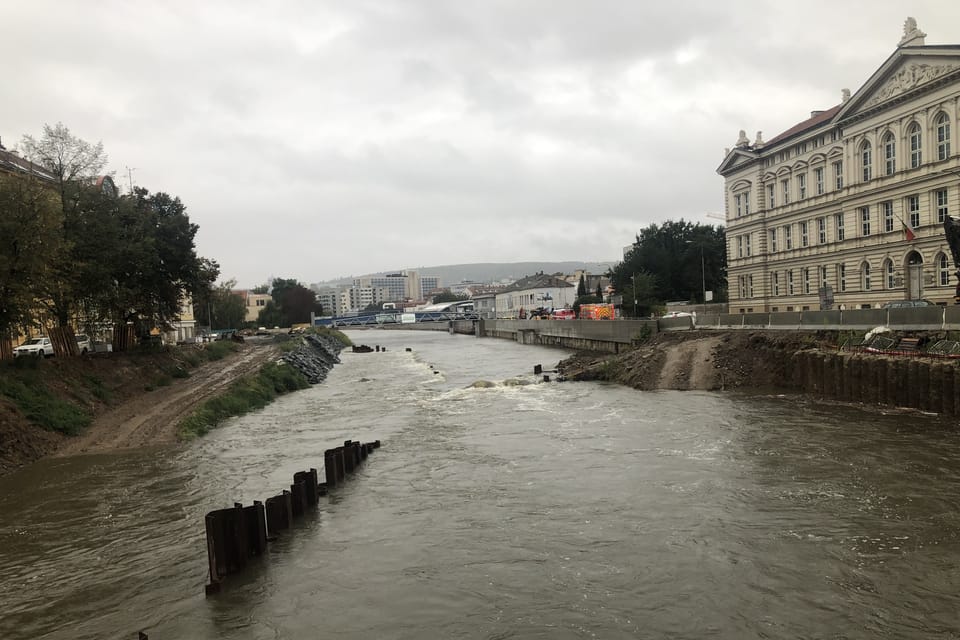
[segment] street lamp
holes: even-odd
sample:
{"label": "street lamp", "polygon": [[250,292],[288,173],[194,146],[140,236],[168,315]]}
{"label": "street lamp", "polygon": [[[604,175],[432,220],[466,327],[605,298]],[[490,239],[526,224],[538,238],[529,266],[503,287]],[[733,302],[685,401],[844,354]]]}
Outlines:
{"label": "street lamp", "polygon": [[636,276],[636,272],[631,276],[632,286],[632,292],[634,311],[634,318],[637,318],[637,302],[636,281],[635,283]]}
{"label": "street lamp", "polygon": [[[701,272],[702,290],[703,312],[704,314],[706,311],[706,298],[705,275],[705,265],[703,245],[702,242],[699,245],[701,261]],[[695,244],[693,240],[688,240],[684,242],[687,244]]]}

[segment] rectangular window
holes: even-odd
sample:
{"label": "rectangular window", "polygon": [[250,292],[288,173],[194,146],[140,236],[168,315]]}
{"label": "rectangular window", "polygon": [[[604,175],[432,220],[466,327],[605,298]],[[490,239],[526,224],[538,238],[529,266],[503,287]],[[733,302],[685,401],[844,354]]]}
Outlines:
{"label": "rectangular window", "polygon": [[861,236],[869,236],[871,232],[871,224],[869,206],[859,208],[861,225]]}
{"label": "rectangular window", "polygon": [[784,233],[784,242],[786,250],[790,250],[793,248],[792,243],[792,227],[789,225],[783,227]]}
{"label": "rectangular window", "polygon": [[824,192],[824,169],[821,167],[814,170],[815,180],[815,187],[817,195],[822,195]]}
{"label": "rectangular window", "polygon": [[828,283],[828,275],[826,266],[820,266],[819,269],[820,275],[820,279],[819,286],[822,287],[826,286]]}
{"label": "rectangular window", "polygon": [[838,272],[839,288],[841,292],[845,292],[847,287],[846,284],[846,270],[844,264],[839,264],[837,268]]}
{"label": "rectangular window", "polygon": [[920,226],[920,203],[918,195],[912,195],[907,197],[907,205],[909,217],[910,228],[915,229]]}
{"label": "rectangular window", "polygon": [[885,175],[889,176],[894,174],[896,169],[895,154],[895,144],[893,136],[891,134],[884,143]]}
{"label": "rectangular window", "polygon": [[754,295],[753,278],[752,274],[748,276],[748,283],[747,281],[748,289],[748,297],[752,298]]}
{"label": "rectangular window", "polygon": [[836,240],[839,242],[845,240],[844,223],[844,216],[841,212],[835,215],[835,222]]}
{"label": "rectangular window", "polygon": [[871,271],[869,263],[864,263],[862,271],[863,279],[863,290],[867,291],[871,290]]}
{"label": "rectangular window", "polygon": [[803,283],[804,293],[809,294],[811,290],[810,271],[808,267],[804,267],[802,271],[803,279]]}
{"label": "rectangular window", "polygon": [[783,200],[783,204],[785,205],[789,204],[790,200],[790,184],[789,180],[783,180],[781,181]]}
{"label": "rectangular window", "polygon": [[843,170],[842,161],[838,161],[833,163],[834,176],[835,184],[835,189],[840,191],[843,187]]}
{"label": "rectangular window", "polygon": [[818,235],[818,244],[824,244],[827,242],[826,229],[826,218],[822,217],[817,219]]}
{"label": "rectangular window", "polygon": [[948,191],[944,189],[935,192],[935,199],[937,211],[937,219],[938,223],[943,223],[948,215]]}
{"label": "rectangular window", "polygon": [[776,229],[771,229],[769,233],[770,253],[776,253],[777,249],[777,233]]}
{"label": "rectangular window", "polygon": [[771,208],[775,207],[775,184],[768,184],[767,187],[768,196],[768,200],[767,207]]}
{"label": "rectangular window", "polygon": [[894,220],[893,205],[892,201],[885,201],[880,204],[885,233],[894,231]]}
{"label": "rectangular window", "polygon": [[740,217],[743,215],[742,210],[741,199],[741,195],[737,194],[734,198],[736,217]]}
{"label": "rectangular window", "polygon": [[738,258],[744,258],[744,243],[742,234],[741,236],[737,236],[737,248],[738,246],[737,255]]}
{"label": "rectangular window", "polygon": [[794,289],[793,270],[787,270],[787,277],[788,295],[794,295]]}
{"label": "rectangular window", "polygon": [[862,180],[864,182],[868,182],[872,176],[872,149],[869,145],[865,145],[861,152]]}
{"label": "rectangular window", "polygon": [[746,257],[750,257],[752,253],[751,250],[751,234],[747,234],[745,237],[745,241]]}
{"label": "rectangular window", "polygon": [[801,247],[806,247],[809,245],[808,224],[807,220],[800,222],[800,239]]}
{"label": "rectangular window", "polygon": [[798,199],[806,199],[806,182],[807,174],[800,174],[797,176],[798,194]]}
{"label": "rectangular window", "polygon": [[749,191],[748,191],[741,194],[743,203],[744,215],[749,215],[750,211],[749,195]]}
{"label": "rectangular window", "polygon": [[772,272],[772,287],[774,296],[780,296],[780,287],[779,272]]}

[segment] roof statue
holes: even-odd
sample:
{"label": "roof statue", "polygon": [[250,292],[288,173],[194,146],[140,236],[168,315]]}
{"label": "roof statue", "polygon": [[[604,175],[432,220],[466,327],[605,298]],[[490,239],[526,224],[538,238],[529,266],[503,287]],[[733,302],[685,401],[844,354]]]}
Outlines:
{"label": "roof statue", "polygon": [[908,46],[923,46],[926,34],[918,29],[916,20],[912,17],[908,17],[904,23],[904,35],[898,45],[899,47]]}
{"label": "roof statue", "polygon": [[762,138],[762,131],[757,131],[756,136],[755,142],[754,143],[754,147],[760,147],[764,145],[765,144]]}
{"label": "roof statue", "polygon": [[749,146],[749,141],[746,135],[745,130],[740,130],[738,139],[735,145],[736,147]]}
{"label": "roof statue", "polygon": [[851,97],[851,93],[849,88],[843,88],[841,91],[842,99],[842,103],[845,103],[849,101]]}

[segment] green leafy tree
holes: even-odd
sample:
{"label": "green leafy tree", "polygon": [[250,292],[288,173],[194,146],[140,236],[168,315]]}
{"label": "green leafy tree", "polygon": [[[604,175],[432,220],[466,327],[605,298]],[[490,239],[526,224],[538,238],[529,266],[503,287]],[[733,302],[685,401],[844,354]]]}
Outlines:
{"label": "green leafy tree", "polygon": [[270,299],[259,313],[257,321],[259,326],[267,327],[282,326],[286,325],[279,306]]}
{"label": "green leafy tree", "polygon": [[88,254],[92,231],[102,220],[104,192],[97,185],[97,179],[108,161],[101,143],[92,144],[74,136],[61,122],[54,126],[44,125],[42,137],[24,136],[21,145],[24,157],[52,177],[53,184],[60,197],[59,201],[62,213],[58,230],[50,229],[45,239],[58,245],[61,249],[47,262],[47,274],[35,290],[37,300],[43,304],[59,326],[67,326],[78,310],[84,286],[89,286],[94,276],[84,273],[85,268],[102,269],[96,262],[102,255]]}
{"label": "green leafy tree", "polygon": [[586,296],[587,292],[584,274],[581,273],[578,284],[576,294],[578,299],[579,298]]}
{"label": "green leafy tree", "polygon": [[235,292],[236,280],[231,279],[223,282],[212,289],[211,304],[211,329],[235,329],[243,326],[246,314],[246,307],[243,297]]}
{"label": "green leafy tree", "polygon": [[265,294],[269,293],[269,285],[264,284],[254,287],[251,291],[252,293],[259,294]]}
{"label": "green leafy tree", "polygon": [[39,288],[47,273],[47,265],[57,257],[61,249],[58,240],[62,237],[58,232],[60,226],[61,212],[59,201],[55,193],[35,176],[24,174],[0,174],[0,337],[8,335],[17,327],[32,324],[36,302],[35,290]]}
{"label": "green leafy tree", "polygon": [[268,305],[261,311],[260,316],[264,320],[259,320],[263,326],[289,326],[293,324],[310,322],[311,312],[319,316],[322,312],[322,307],[317,301],[315,292],[294,279],[277,278],[272,283],[271,294],[273,306]]}
{"label": "green leafy tree", "polygon": [[617,292],[621,293],[631,288],[631,278],[638,278],[643,274],[652,278],[652,294],[650,298],[656,305],[672,300],[689,300],[702,303],[704,287],[715,292],[714,300],[726,300],[726,247],[725,230],[721,227],[689,223],[681,219],[652,225],[642,230],[622,262],[611,269],[609,275]]}

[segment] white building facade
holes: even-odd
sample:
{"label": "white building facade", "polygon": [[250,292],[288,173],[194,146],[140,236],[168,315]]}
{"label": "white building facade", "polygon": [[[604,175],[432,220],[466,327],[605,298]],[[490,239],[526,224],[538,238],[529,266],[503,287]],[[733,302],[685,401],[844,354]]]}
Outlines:
{"label": "white building facade", "polygon": [[892,300],[925,298],[939,304],[953,304],[957,280],[943,228],[944,218],[960,211],[960,162],[957,120],[960,113],[960,45],[925,46],[924,35],[911,17],[904,25],[904,36],[896,50],[852,97],[845,89],[842,103],[828,110],[811,113],[811,117],[765,143],[759,132],[752,144],[742,131],[735,147],[728,151],[718,171],[725,179],[725,194],[730,312],[739,313],[875,307]]}

